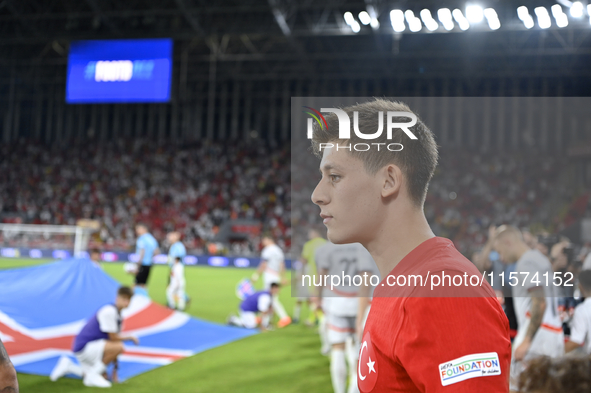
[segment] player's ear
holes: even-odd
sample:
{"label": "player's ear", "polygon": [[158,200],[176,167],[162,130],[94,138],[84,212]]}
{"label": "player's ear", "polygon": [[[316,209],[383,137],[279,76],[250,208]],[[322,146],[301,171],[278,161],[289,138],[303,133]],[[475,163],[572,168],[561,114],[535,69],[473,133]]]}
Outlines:
{"label": "player's ear", "polygon": [[400,169],[397,165],[392,164],[388,164],[380,170],[382,179],[382,188],[381,193],[383,197],[397,196],[400,191],[400,189],[402,182],[402,173]]}

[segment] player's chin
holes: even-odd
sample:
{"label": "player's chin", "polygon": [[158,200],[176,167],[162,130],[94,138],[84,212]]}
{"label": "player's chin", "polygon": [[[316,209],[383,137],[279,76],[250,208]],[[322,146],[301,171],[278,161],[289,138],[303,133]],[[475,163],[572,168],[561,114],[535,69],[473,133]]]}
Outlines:
{"label": "player's chin", "polygon": [[357,236],[353,233],[347,233],[343,231],[339,231],[338,229],[329,227],[327,229],[327,236],[328,240],[334,244],[344,244],[355,243],[359,241]]}

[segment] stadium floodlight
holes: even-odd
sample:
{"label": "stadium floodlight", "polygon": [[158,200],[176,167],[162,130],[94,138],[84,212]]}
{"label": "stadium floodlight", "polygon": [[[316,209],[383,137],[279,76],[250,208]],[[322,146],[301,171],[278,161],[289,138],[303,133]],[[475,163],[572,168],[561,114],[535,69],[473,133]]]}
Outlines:
{"label": "stadium floodlight", "polygon": [[346,12],[344,15],[344,19],[347,24],[347,25],[351,26],[355,21],[355,20],[351,12]]}
{"label": "stadium floodlight", "polygon": [[568,24],[568,18],[566,14],[562,11],[562,7],[558,4],[554,4],[551,8],[552,15],[554,16],[557,26],[560,28],[566,27]]}
{"label": "stadium floodlight", "polygon": [[419,32],[422,28],[422,24],[420,19],[416,17],[415,16],[412,10],[406,10],[404,14],[407,22],[412,33],[413,32]]}
{"label": "stadium floodlight", "polygon": [[541,6],[535,8],[534,11],[537,17],[539,27],[542,29],[546,29],[550,27],[551,25],[551,20],[548,12],[546,8]]}
{"label": "stadium floodlight", "polygon": [[468,21],[464,16],[460,9],[454,9],[452,13],[453,18],[455,19],[459,26],[461,30],[465,31],[466,30],[470,27],[470,25]]}
{"label": "stadium floodlight", "polygon": [[500,28],[501,26],[500,21],[496,12],[493,8],[488,8],[484,10],[484,15],[487,20],[490,29],[492,30],[496,30]]}
{"label": "stadium floodlight", "polygon": [[413,32],[418,32],[422,30],[422,24],[420,19],[419,18],[415,18],[409,27],[409,29]]}
{"label": "stadium floodlight", "polygon": [[518,7],[517,12],[519,18],[524,24],[524,25],[527,29],[531,29],[534,25],[533,17],[530,15],[528,10],[526,6],[522,6]]}
{"label": "stadium floodlight", "polygon": [[468,4],[466,7],[466,17],[470,23],[478,23],[482,21],[484,17],[483,11],[482,7],[478,5]]}
{"label": "stadium floodlight", "polygon": [[365,11],[361,11],[358,15],[359,21],[364,25],[369,25],[371,21],[371,18],[369,14]]}
{"label": "stadium floodlight", "polygon": [[573,2],[570,9],[570,13],[572,17],[579,18],[583,15],[583,11],[584,9],[583,4],[579,1],[575,1],[577,2]]}
{"label": "stadium floodlight", "polygon": [[371,5],[367,5],[366,10],[366,11],[370,18],[370,22],[369,23],[372,28],[372,29],[377,30],[380,26],[380,25],[375,8]]}
{"label": "stadium floodlight", "polygon": [[402,10],[401,10],[395,9],[397,10],[392,10],[390,13],[390,18],[392,26],[395,32],[403,32],[406,28],[404,21],[404,14]]}
{"label": "stadium floodlight", "polygon": [[360,24],[356,21],[351,12],[346,12],[344,15],[344,19],[347,24],[348,25],[349,25],[354,33],[358,33],[360,30]]}
{"label": "stadium floodlight", "polygon": [[451,11],[447,8],[442,8],[437,11],[437,15],[439,20],[447,31],[451,31],[454,27],[454,23],[453,23]]}
{"label": "stadium floodlight", "polygon": [[517,12],[519,19],[523,21],[529,17],[530,17],[529,12],[526,6],[520,6],[519,8],[518,6]]}
{"label": "stadium floodlight", "polygon": [[420,16],[423,22],[429,31],[433,31],[437,30],[439,26],[437,22],[432,16],[430,11],[428,9],[424,9],[420,11]]}

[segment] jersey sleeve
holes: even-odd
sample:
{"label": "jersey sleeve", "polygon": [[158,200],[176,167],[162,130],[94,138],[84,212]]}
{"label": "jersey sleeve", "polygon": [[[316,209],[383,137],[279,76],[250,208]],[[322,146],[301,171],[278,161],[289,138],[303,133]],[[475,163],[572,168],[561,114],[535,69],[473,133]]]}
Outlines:
{"label": "jersey sleeve", "polygon": [[182,279],[184,275],[184,267],[182,263],[175,263],[172,270],[173,272],[173,277],[176,279]]}
{"label": "jersey sleeve", "polygon": [[279,260],[284,261],[285,257],[283,251],[278,247],[276,247],[275,252],[276,258]]}
{"label": "jersey sleeve", "polygon": [[139,237],[136,242],[136,246],[137,250],[145,249],[146,248],[145,239],[143,237]]}
{"label": "jersey sleeve", "polygon": [[179,243],[176,243],[172,245],[170,252],[171,256],[173,258],[173,262],[176,257],[181,257],[180,248],[178,244]]}
{"label": "jersey sleeve", "polygon": [[311,252],[313,248],[311,242],[309,241],[305,243],[303,247],[301,256],[307,260],[309,262],[313,257],[312,252]]}
{"label": "jersey sleeve", "polygon": [[583,345],[587,336],[589,328],[585,322],[585,318],[583,304],[580,304],[575,310],[571,324],[571,328],[570,341],[574,342],[580,345]]}
{"label": "jersey sleeve", "polygon": [[499,316],[500,304],[497,311],[492,303],[492,299],[482,298],[455,298],[451,297],[431,298],[416,298],[407,298],[404,310],[404,318],[398,336],[394,341],[394,357],[403,367],[419,391],[433,393],[467,393],[508,392],[509,367],[511,352],[508,323],[504,314]]}
{"label": "jersey sleeve", "polygon": [[97,318],[99,325],[100,330],[104,333],[119,333],[118,320],[118,315],[117,311],[115,307],[111,305],[102,307],[97,313]]}
{"label": "jersey sleeve", "polygon": [[316,249],[314,256],[318,272],[322,270],[323,269],[329,269],[329,264],[330,264],[327,257],[326,247],[322,246]]}
{"label": "jersey sleeve", "polygon": [[261,255],[261,259],[264,261],[268,261],[271,257],[270,252],[271,250],[267,247],[262,251]]}
{"label": "jersey sleeve", "polygon": [[257,304],[258,308],[258,310],[262,312],[266,312],[269,310],[271,303],[271,296],[267,295],[268,294],[264,294],[260,296],[259,296]]}
{"label": "jersey sleeve", "polygon": [[[543,287],[544,281],[543,275],[545,272],[545,270],[539,266],[534,260],[528,260],[520,267],[518,276],[519,280],[518,285],[520,285],[524,288],[529,292],[533,290],[538,287]],[[528,273],[526,275],[520,273]]]}

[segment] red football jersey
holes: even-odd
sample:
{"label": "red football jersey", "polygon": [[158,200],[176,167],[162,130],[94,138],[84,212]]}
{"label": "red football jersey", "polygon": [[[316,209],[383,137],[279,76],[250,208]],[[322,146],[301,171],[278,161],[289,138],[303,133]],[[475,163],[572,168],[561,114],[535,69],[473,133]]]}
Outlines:
{"label": "red football jersey", "polygon": [[[358,368],[358,386],[362,393],[395,392],[464,392],[468,393],[509,392],[508,384],[511,352],[508,321],[492,289],[486,281],[477,279],[483,277],[473,264],[459,253],[448,239],[435,237],[424,242],[408,254],[376,288],[362,338]],[[398,279],[399,285],[389,285],[399,276],[409,277],[420,276],[427,285],[402,285],[404,280]],[[451,278],[442,285],[431,288],[433,275],[456,277],[455,283]]]}

